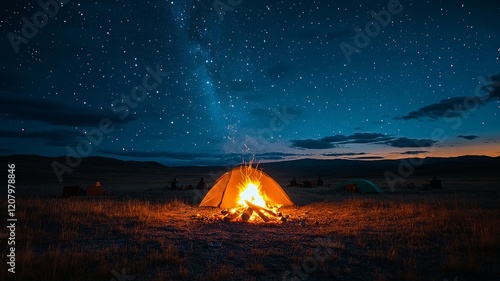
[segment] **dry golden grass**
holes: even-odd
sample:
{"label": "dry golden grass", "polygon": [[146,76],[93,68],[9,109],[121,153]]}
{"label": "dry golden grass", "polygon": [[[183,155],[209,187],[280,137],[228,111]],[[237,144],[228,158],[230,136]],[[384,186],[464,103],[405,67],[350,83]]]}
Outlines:
{"label": "dry golden grass", "polygon": [[248,270],[251,274],[254,274],[261,275],[266,273],[266,269],[264,265],[261,260],[256,259],[252,259],[247,266]]}
{"label": "dry golden grass", "polygon": [[235,271],[234,267],[225,263],[221,263],[217,264],[210,261],[209,262],[208,260],[206,270],[207,268],[206,275],[207,276],[200,276],[198,277],[202,280],[219,281],[228,280],[233,276],[235,275]]}
{"label": "dry golden grass", "polygon": [[[378,196],[336,196],[332,201],[285,208],[282,212],[292,215],[287,223],[223,223],[217,220],[218,209],[201,209],[178,200],[164,203],[136,199],[124,200],[110,197],[61,199],[51,198],[23,198],[19,203],[17,237],[17,280],[109,280],[114,277],[111,271],[120,272],[124,268],[127,274],[141,280],[281,280],[284,273],[294,267],[315,269],[307,274],[307,280],[339,279],[388,280],[442,280],[456,276],[464,276],[488,280],[500,273],[498,269],[500,248],[500,206],[491,203],[491,196],[452,195],[408,195],[387,194]],[[0,265],[0,280],[8,280],[5,254]],[[199,221],[199,217],[211,219]]]}

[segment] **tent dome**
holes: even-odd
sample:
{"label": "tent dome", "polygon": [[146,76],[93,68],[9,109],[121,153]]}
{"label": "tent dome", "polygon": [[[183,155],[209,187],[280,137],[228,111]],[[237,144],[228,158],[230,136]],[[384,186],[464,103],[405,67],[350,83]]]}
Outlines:
{"label": "tent dome", "polygon": [[337,184],[334,188],[335,191],[348,191],[360,193],[381,193],[384,191],[374,183],[371,181],[364,179],[353,179],[349,180],[343,181]]}
{"label": "tent dome", "polygon": [[261,193],[266,196],[268,200],[275,204],[283,206],[288,205],[293,205],[293,203],[279,184],[267,174],[262,171],[250,166],[239,166],[219,177],[212,188],[208,192],[202,201],[199,206],[219,207],[225,209],[233,208],[238,206],[238,200],[240,192],[239,186],[245,182],[246,173],[259,174],[260,188]]}

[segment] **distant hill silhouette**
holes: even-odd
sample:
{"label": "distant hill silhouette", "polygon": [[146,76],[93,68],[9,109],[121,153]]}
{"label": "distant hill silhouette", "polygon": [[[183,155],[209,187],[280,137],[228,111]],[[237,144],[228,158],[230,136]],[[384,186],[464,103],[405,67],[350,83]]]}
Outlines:
{"label": "distant hill silhouette", "polygon": [[[81,164],[70,173],[64,175],[65,181],[79,181],[93,179],[104,179],[109,178],[118,179],[122,176],[129,181],[145,182],[150,178],[168,178],[181,175],[197,177],[211,175],[212,180],[216,175],[220,175],[228,169],[222,166],[204,167],[191,166],[173,167],[165,166],[157,162],[125,161],[112,158],[100,157],[88,157],[82,159]],[[285,179],[294,177],[311,178],[319,176],[341,178],[382,178],[386,170],[398,174],[398,166],[405,160],[373,160],[369,161],[357,160],[329,160],[304,159],[269,163],[263,163],[258,166],[268,174]],[[498,167],[500,167],[500,157],[474,156],[463,156],[452,158],[433,158],[417,159],[424,164],[416,167],[412,176],[419,177],[430,177],[434,175],[441,177],[448,176],[470,178],[497,177]],[[51,165],[55,160],[65,165],[66,161],[64,157],[48,157],[33,155],[14,155],[10,156],[0,156],[1,164],[16,163],[16,176],[19,181],[29,183],[58,183],[57,179]]]}
{"label": "distant hill silhouette", "polygon": [[423,159],[412,158],[396,160],[372,160],[368,161],[358,160],[344,160],[340,159],[330,160],[307,159],[270,163],[260,164],[268,170],[274,170],[278,172],[293,172],[296,176],[305,175],[315,175],[320,176],[331,175],[347,177],[359,177],[382,176],[387,170],[397,174],[399,165],[406,160],[410,163],[409,159],[415,159],[414,163],[423,163],[418,166],[414,166],[415,170],[412,176],[430,176],[434,175],[443,176],[452,176],[463,175],[464,177],[477,176],[485,176],[489,177],[496,176],[500,162],[500,157],[476,156],[462,156],[451,158],[436,158],[430,157]]}

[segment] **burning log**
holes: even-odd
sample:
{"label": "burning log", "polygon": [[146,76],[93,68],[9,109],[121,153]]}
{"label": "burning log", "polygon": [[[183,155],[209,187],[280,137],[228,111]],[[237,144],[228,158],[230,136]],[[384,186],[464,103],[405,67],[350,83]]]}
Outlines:
{"label": "burning log", "polygon": [[241,213],[235,212],[231,214],[230,212],[227,212],[225,217],[222,219],[226,222],[228,222],[232,220],[233,219],[237,218],[240,214]]}
{"label": "burning log", "polygon": [[253,213],[253,209],[251,207],[247,207],[249,208],[246,208],[241,216],[242,220],[244,221],[248,221],[252,215]]}
{"label": "burning log", "polygon": [[270,215],[275,216],[275,217],[279,215],[277,214],[273,211],[260,206],[254,204],[246,200],[245,201],[248,206],[252,207],[254,210],[258,210],[262,212],[263,211],[269,214]]}
{"label": "burning log", "polygon": [[264,208],[262,208],[262,210],[272,216],[276,217],[280,216],[273,211],[265,208]]}
{"label": "burning log", "polygon": [[266,209],[259,206],[253,204],[246,200],[245,199],[245,203],[254,211],[266,222],[270,221],[269,220],[269,218],[261,212],[263,211],[261,210],[266,210]]}

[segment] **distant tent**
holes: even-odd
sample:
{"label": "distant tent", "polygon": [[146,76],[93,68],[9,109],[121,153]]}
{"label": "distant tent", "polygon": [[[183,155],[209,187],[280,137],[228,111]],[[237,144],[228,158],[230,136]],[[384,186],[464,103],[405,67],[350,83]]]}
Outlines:
{"label": "distant tent", "polygon": [[346,191],[360,193],[382,193],[383,191],[376,184],[371,181],[363,179],[350,179],[352,180],[348,180],[338,183],[334,188],[335,191]]}
{"label": "distant tent", "polygon": [[75,185],[73,186],[65,186],[63,187],[63,191],[61,197],[64,198],[68,198],[81,195],[84,195],[84,191],[79,185]]}
{"label": "distant tent", "polygon": [[86,190],[86,195],[89,196],[100,196],[104,195],[104,190],[99,181],[98,181],[93,185],[89,185]]}
{"label": "distant tent", "polygon": [[239,206],[237,201],[240,193],[239,186],[244,183],[245,177],[241,169],[243,168],[253,172],[261,174],[260,181],[260,192],[267,197],[272,203],[284,206],[287,205],[293,205],[292,201],[278,183],[267,174],[255,168],[246,166],[235,167],[232,171],[226,173],[219,177],[213,186],[206,195],[200,204],[200,206],[220,207],[220,208],[227,209],[233,208]]}

